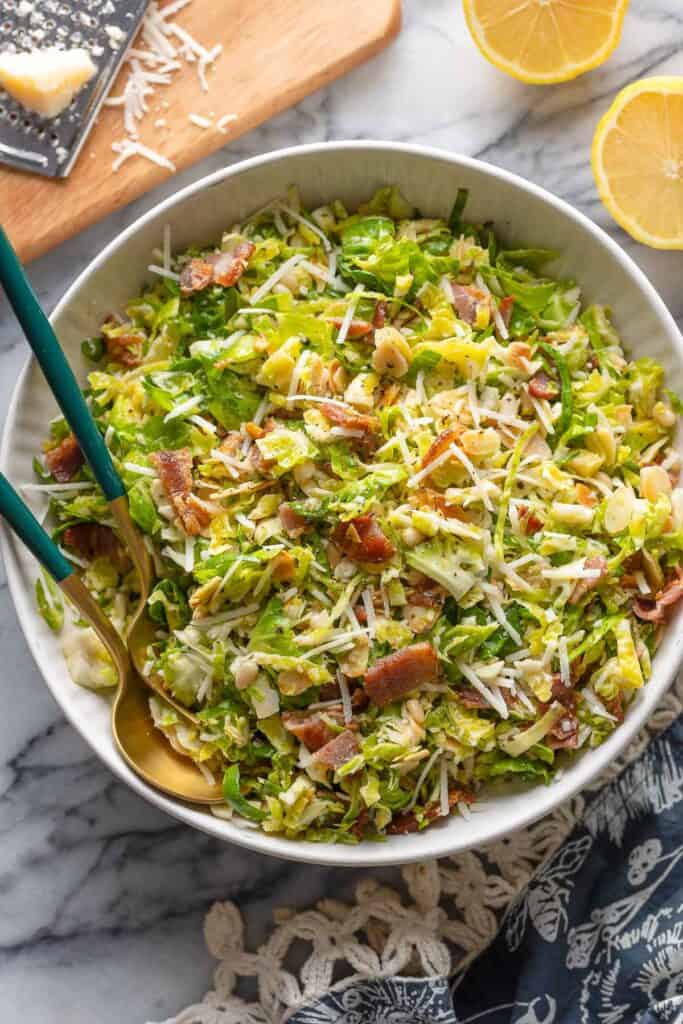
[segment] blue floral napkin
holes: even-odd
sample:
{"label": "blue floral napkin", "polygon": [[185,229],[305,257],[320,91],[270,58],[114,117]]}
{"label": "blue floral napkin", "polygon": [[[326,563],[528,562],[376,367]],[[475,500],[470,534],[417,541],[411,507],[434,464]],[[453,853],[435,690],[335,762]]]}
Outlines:
{"label": "blue floral napkin", "polygon": [[537,873],[507,913],[497,938],[462,977],[455,980],[395,978],[355,982],[329,993],[291,1015],[287,1024],[683,1024],[683,717],[651,743],[644,754],[588,803],[582,822]]}

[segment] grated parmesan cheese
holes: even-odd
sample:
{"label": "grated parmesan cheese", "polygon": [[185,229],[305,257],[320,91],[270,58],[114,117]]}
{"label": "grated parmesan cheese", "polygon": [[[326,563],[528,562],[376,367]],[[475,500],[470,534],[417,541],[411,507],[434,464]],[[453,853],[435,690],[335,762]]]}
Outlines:
{"label": "grated parmesan cheese", "polygon": [[457,661],[456,663],[459,670],[462,674],[481,695],[493,709],[497,711],[503,719],[507,719],[509,713],[505,701],[497,687],[492,683],[493,688],[489,688],[479,677],[473,669],[463,661]]}
{"label": "grated parmesan cheese", "polygon": [[448,774],[447,755],[443,753],[440,763],[440,817],[448,816],[450,812],[448,786]]}
{"label": "grated parmesan cheese", "polygon": [[[135,156],[139,156],[171,171],[175,171],[175,165],[164,155],[138,143],[138,125],[149,111],[149,102],[157,87],[171,84],[175,75],[182,72],[186,64],[194,64],[203,92],[209,91],[207,72],[222,53],[222,46],[218,44],[208,49],[172,20],[173,16],[187,6],[193,0],[176,0],[162,8],[156,0],[152,0],[142,23],[141,36],[145,47],[131,47],[125,58],[128,74],[122,94],[106,99],[105,105],[122,109],[125,138],[112,145],[117,156],[111,167],[117,172],[125,161]],[[105,26],[111,49],[118,49],[121,44],[120,31],[116,26]],[[200,114],[189,114],[189,121],[204,129],[212,127],[212,121]],[[229,114],[221,118],[216,127],[221,132],[236,115]],[[165,118],[156,118],[154,128],[166,126]],[[177,47],[170,39],[178,41]]]}
{"label": "grated parmesan cheese", "polygon": [[226,130],[227,126],[237,120],[237,114],[226,114],[219,119],[216,124],[218,131],[224,134],[227,134]]}
{"label": "grated parmesan cheese", "polygon": [[558,648],[559,658],[560,672],[562,683],[566,686],[571,686],[571,676],[570,665],[567,648],[567,639],[563,635],[559,640]]}
{"label": "grated parmesan cheese", "polygon": [[296,254],[281,264],[251,297],[249,301],[252,306],[256,305],[260,301],[269,293],[277,282],[304,259],[303,254]]}
{"label": "grated parmesan cheese", "polygon": [[194,125],[203,129],[209,129],[212,125],[212,121],[208,118],[191,112],[188,116],[188,120]]}
{"label": "grated parmesan cheese", "polygon": [[350,693],[346,679],[341,670],[337,671],[337,681],[340,691],[343,711],[344,723],[348,725],[352,721],[353,713]]}

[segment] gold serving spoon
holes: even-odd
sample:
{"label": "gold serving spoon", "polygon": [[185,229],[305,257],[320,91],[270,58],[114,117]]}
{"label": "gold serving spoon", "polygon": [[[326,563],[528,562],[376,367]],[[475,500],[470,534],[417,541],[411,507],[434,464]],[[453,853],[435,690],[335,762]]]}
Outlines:
{"label": "gold serving spoon", "polygon": [[138,573],[140,599],[128,632],[128,648],[73,569],[4,477],[0,481],[0,513],[55,579],[97,633],[110,654],[120,677],[112,709],[112,730],[116,746],[131,768],[149,784],[175,798],[202,804],[223,802],[221,787],[206,780],[191,759],[178,755],[162,732],[153,725],[149,707],[149,689],[159,694],[189,725],[198,726],[196,717],[166,693],[159,678],[142,672],[148,646],[154,640],[156,628],[147,613],[147,602],[153,581],[150,555],[130,515],[125,489],[56,336],[29,283],[14,250],[0,226],[0,281],[55,397],[109,503],[122,542]]}

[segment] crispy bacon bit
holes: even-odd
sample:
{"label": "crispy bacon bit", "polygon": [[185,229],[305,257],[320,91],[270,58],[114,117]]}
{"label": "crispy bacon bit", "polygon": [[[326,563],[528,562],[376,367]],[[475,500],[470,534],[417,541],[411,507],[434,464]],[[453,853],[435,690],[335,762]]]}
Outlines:
{"label": "crispy bacon bit", "polygon": [[350,828],[351,833],[355,835],[359,839],[364,838],[366,829],[370,822],[370,813],[368,809],[364,807],[360,812],[356,820]]}
{"label": "crispy bacon bit", "polygon": [[388,834],[401,835],[414,833],[420,830],[415,812],[410,811],[396,815],[388,826],[386,830]]}
{"label": "crispy bacon bit", "polygon": [[457,696],[465,708],[470,709],[483,709],[489,707],[487,702],[477,690],[472,687],[468,687],[457,691]]}
{"label": "crispy bacon bit", "polygon": [[[326,723],[318,712],[312,713],[291,711],[282,713],[282,722],[286,730],[294,734],[310,752],[316,752],[336,736],[332,728]],[[337,712],[333,709],[329,709],[327,717],[336,720],[342,711]]]}
{"label": "crispy bacon bit", "polygon": [[584,560],[584,569],[589,570],[597,570],[600,575],[590,578],[584,578],[579,580],[575,586],[569,598],[569,604],[573,605],[578,603],[586,594],[598,586],[601,581],[607,574],[607,560],[602,556],[595,556]]}
{"label": "crispy bacon bit", "polygon": [[244,240],[239,242],[232,251],[221,252],[207,256],[207,262],[213,266],[213,283],[226,287],[234,286],[246,269],[249,261],[255,250],[255,246],[252,242]]}
{"label": "crispy bacon bit", "polygon": [[665,621],[665,616],[664,609],[656,603],[652,603],[646,599],[640,598],[636,598],[633,602],[632,607],[634,614],[643,621],[654,623],[661,623]]}
{"label": "crispy bacon bit", "polygon": [[277,582],[289,582],[294,579],[296,572],[296,564],[294,559],[290,553],[286,551],[282,551],[275,556],[272,563],[272,578]]}
{"label": "crispy bacon bit", "polygon": [[515,302],[514,296],[507,296],[499,301],[499,313],[506,327],[509,327]]}
{"label": "crispy bacon bit", "polygon": [[332,535],[333,542],[338,545],[346,556],[354,561],[371,563],[376,564],[385,562],[392,558],[396,550],[394,544],[386,537],[372,514],[353,518],[351,521],[338,524]]}
{"label": "crispy bacon bit", "polygon": [[683,570],[677,566],[676,573],[655,596],[654,602],[645,598],[637,598],[632,605],[634,613],[642,620],[657,623],[666,621],[670,610],[683,596]]}
{"label": "crispy bacon bit", "polygon": [[377,661],[365,674],[364,687],[369,697],[376,705],[383,706],[426,684],[436,682],[438,675],[438,659],[436,651],[429,642],[421,642],[406,647]]}
{"label": "crispy bacon bit", "polygon": [[[366,707],[369,702],[367,695],[362,686],[356,686],[351,693],[351,703],[353,711],[361,711]],[[339,687],[337,683],[329,683],[324,685],[320,688],[319,697],[320,701],[341,700],[341,695]],[[336,715],[342,712],[342,706],[340,702],[338,708],[332,707],[326,713]],[[354,680],[350,680],[351,685]]]}
{"label": "crispy bacon bit", "polygon": [[294,539],[299,537],[307,530],[307,522],[305,518],[293,510],[288,503],[283,503],[279,509],[279,516],[282,526],[289,537]]}
{"label": "crispy bacon bit", "polygon": [[526,506],[519,505],[518,512],[521,522],[522,529],[525,535],[530,536],[540,531],[543,527],[543,522]]}
{"label": "crispy bacon bit", "polygon": [[353,711],[362,711],[369,705],[369,698],[365,690],[362,686],[358,686],[351,694],[351,703]]}
{"label": "crispy bacon bit", "polygon": [[615,697],[610,700],[604,700],[603,702],[606,710],[616,718],[618,722],[623,721],[624,715],[624,708],[622,690],[617,690]]}
{"label": "crispy bacon bit", "polygon": [[381,329],[385,326],[388,310],[388,306],[386,302],[381,300],[377,302],[374,313],[372,324],[375,330]]}
{"label": "crispy bacon bit", "polygon": [[315,760],[325,766],[336,770],[344,765],[359,751],[360,747],[357,736],[351,730],[346,730],[333,738],[317,751],[315,755]]}
{"label": "crispy bacon bit", "polygon": [[539,370],[531,379],[528,384],[529,393],[535,398],[543,400],[551,400],[557,398],[559,394],[559,390],[555,381],[543,370]]}
{"label": "crispy bacon bit", "polygon": [[320,404],[320,409],[328,420],[332,423],[343,428],[361,431],[365,434],[375,434],[379,429],[379,424],[376,418],[352,411],[344,409],[337,405],[325,402]]}
{"label": "crispy bacon bit", "polygon": [[573,712],[569,712],[558,720],[548,735],[547,739],[548,745],[552,749],[576,749],[578,745],[579,720]]}
{"label": "crispy bacon bit", "polygon": [[[349,325],[347,333],[347,337],[351,339],[359,339],[371,334],[373,330],[373,324],[367,321],[360,319],[352,319]],[[341,327],[343,322],[343,317],[331,317],[329,321],[338,331]]]}
{"label": "crispy bacon bit", "polygon": [[210,513],[203,501],[192,493],[192,455],[188,448],[177,450],[163,450],[153,454],[151,460],[158,471],[162,485],[186,533],[192,536],[198,535],[210,522]]}
{"label": "crispy bacon bit", "polygon": [[45,454],[45,462],[48,470],[58,482],[64,483],[69,481],[84,463],[84,457],[74,434],[70,433],[54,448]]}
{"label": "crispy bacon bit", "polygon": [[181,295],[186,297],[206,289],[213,281],[214,268],[210,262],[201,258],[193,258],[184,265],[180,274],[180,285]]}
{"label": "crispy bacon bit", "polygon": [[575,711],[577,700],[576,693],[572,687],[564,684],[561,677],[560,673],[554,673],[552,679],[552,698],[560,703],[570,711]]}
{"label": "crispy bacon bit", "polygon": [[129,564],[129,559],[122,545],[114,532],[110,527],[95,523],[79,523],[67,528],[64,532],[63,539],[65,546],[89,561],[99,557],[108,557],[117,568],[122,568]]}
{"label": "crispy bacon bit", "polygon": [[203,290],[213,283],[227,288],[235,285],[246,269],[249,261],[255,250],[253,242],[243,240],[238,243],[232,251],[212,253],[204,258],[192,258],[182,269],[180,276],[180,284],[181,294],[186,297]]}
{"label": "crispy bacon bit", "polygon": [[244,424],[244,426],[246,432],[252,440],[258,439],[266,435],[262,427],[250,421]]}
{"label": "crispy bacon bit", "polygon": [[[403,835],[419,831],[419,826],[416,814],[413,810],[396,815],[385,831],[389,834]],[[474,796],[468,791],[454,787],[449,789],[448,798],[449,811],[457,804],[461,802],[469,804],[474,802]],[[428,823],[441,816],[441,810],[440,803],[431,803],[425,807],[424,816]]]}
{"label": "crispy bacon bit", "polygon": [[446,598],[446,591],[439,585],[426,578],[424,581],[410,588],[406,592],[406,598],[408,605],[430,608],[441,608]]}
{"label": "crispy bacon bit", "polygon": [[133,368],[140,365],[142,360],[142,352],[145,339],[144,332],[132,330],[128,333],[115,337],[105,337],[105,346],[109,359],[129,368]]}
{"label": "crispy bacon bit", "polygon": [[575,490],[578,503],[586,507],[593,507],[597,504],[597,500],[592,490],[588,486],[581,482],[575,484]]}
{"label": "crispy bacon bit", "polygon": [[488,303],[488,295],[480,289],[473,286],[465,286],[452,282],[451,287],[453,299],[453,303],[459,318],[470,325],[476,322],[478,305]]}
{"label": "crispy bacon bit", "polygon": [[450,446],[458,440],[460,431],[453,428],[448,428],[441,433],[432,443],[422,459],[421,468],[423,469],[430,465],[433,461],[445,452]]}
{"label": "crispy bacon bit", "polygon": [[448,502],[448,500],[444,495],[432,490],[428,488],[418,489],[409,499],[410,504],[418,508],[425,505],[430,508],[436,509],[446,518],[452,518],[457,519],[463,522],[470,522],[472,517],[459,506]]}

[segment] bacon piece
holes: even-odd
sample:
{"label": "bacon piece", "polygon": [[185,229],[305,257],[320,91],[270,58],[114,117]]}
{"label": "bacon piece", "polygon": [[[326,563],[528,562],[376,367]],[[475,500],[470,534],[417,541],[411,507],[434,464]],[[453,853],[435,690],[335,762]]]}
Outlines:
{"label": "bacon piece", "polygon": [[521,525],[524,533],[528,536],[532,535],[540,531],[543,527],[543,521],[538,518],[527,506],[518,506],[518,513],[521,520]]}
{"label": "bacon piece", "polygon": [[365,434],[375,434],[379,429],[379,423],[376,418],[359,413],[354,410],[347,410],[335,404],[325,402],[320,404],[321,411],[330,422],[343,428],[361,431]]}
{"label": "bacon piece", "polygon": [[272,564],[272,578],[277,582],[289,582],[294,579],[296,572],[296,564],[291,554],[287,551],[281,551],[274,558]]}
{"label": "bacon piece", "polygon": [[573,712],[569,712],[558,720],[548,734],[547,740],[548,746],[552,749],[576,749],[578,745],[579,720]]}
{"label": "bacon piece", "polygon": [[653,602],[645,598],[637,598],[633,603],[632,607],[634,612],[640,619],[654,623],[661,623],[667,620],[669,609],[683,598],[683,570],[678,566],[676,573],[656,595]]}
{"label": "bacon piece", "polygon": [[618,690],[614,698],[610,700],[604,700],[603,702],[606,710],[616,718],[619,722],[623,722],[624,714],[623,696],[621,690]]}
{"label": "bacon piece", "polygon": [[[351,703],[353,711],[361,711],[366,707],[369,702],[367,695],[362,686],[357,686],[351,693]],[[341,700],[341,696],[339,687],[337,683],[329,683],[324,685],[320,688],[319,697],[320,701]],[[332,707],[328,710],[328,714],[332,713],[336,716],[338,713],[342,713],[342,705],[341,703],[336,707]]]}
{"label": "bacon piece", "polygon": [[234,286],[247,268],[249,261],[255,250],[255,246],[252,242],[244,240],[238,243],[233,250],[209,255],[205,260],[213,267],[212,279],[214,283],[224,287]]}
{"label": "bacon piece", "polygon": [[284,503],[279,508],[279,517],[282,525],[285,531],[290,538],[298,538],[307,530],[307,522],[305,518],[298,513],[294,511],[288,503]]}
{"label": "bacon piece", "polygon": [[581,482],[576,482],[575,487],[577,501],[584,506],[592,508],[597,504],[597,500],[592,490],[588,486]]}
{"label": "bacon piece", "polygon": [[207,260],[200,258],[193,258],[184,265],[180,274],[180,285],[181,295],[186,297],[206,289],[213,282],[214,268],[212,264]]}
{"label": "bacon piece", "polygon": [[54,448],[45,454],[45,462],[48,470],[58,482],[64,483],[69,481],[84,463],[84,457],[74,434],[70,433]]}
{"label": "bacon piece", "polygon": [[153,454],[151,460],[158,471],[162,485],[186,533],[192,536],[198,535],[209,523],[211,518],[210,512],[202,500],[192,493],[192,455],[188,448],[176,450],[163,450]]}
{"label": "bacon piece", "polygon": [[451,287],[453,299],[453,303],[459,318],[465,322],[471,325],[475,323],[477,316],[477,310],[479,305],[488,302],[488,295],[480,289],[473,286],[465,286],[452,282]]}
{"label": "bacon piece", "polygon": [[432,462],[446,451],[451,445],[457,441],[461,431],[452,428],[448,428],[441,433],[432,443],[422,459],[421,464],[422,469],[428,467]]}
{"label": "bacon piece", "polygon": [[356,820],[351,827],[350,830],[358,839],[364,838],[366,827],[368,826],[370,819],[370,814],[368,809],[364,807],[360,812]]}
{"label": "bacon piece", "polygon": [[[386,830],[388,834],[405,835],[419,831],[419,825],[415,811],[408,811],[396,815]],[[449,789],[448,796],[449,811],[457,804],[461,802],[469,804],[474,803],[474,797],[467,791],[454,787]],[[424,816],[429,823],[442,815],[440,803],[431,803],[425,807]]]}
{"label": "bacon piece", "polygon": [[499,301],[499,313],[506,327],[509,327],[515,302],[514,296],[507,296]]}
{"label": "bacon piece", "polygon": [[555,381],[543,370],[539,370],[531,379],[528,384],[529,393],[535,398],[543,400],[550,400],[558,397],[559,390]]}
{"label": "bacon piece", "polygon": [[[347,333],[347,337],[353,339],[363,338],[372,333],[373,329],[373,324],[367,321],[360,319],[352,319],[349,325]],[[331,317],[329,321],[338,331],[341,327],[343,322],[343,317]]]}
{"label": "bacon piece", "polygon": [[364,687],[371,701],[378,705],[383,706],[426,684],[435,682],[438,677],[438,658],[435,648],[427,641],[408,646],[392,654],[378,660],[367,672],[364,679]]}
{"label": "bacon piece", "polygon": [[446,591],[439,585],[428,579],[425,580],[406,591],[406,598],[408,605],[430,608],[441,608],[446,598]]}
{"label": "bacon piece", "polygon": [[552,698],[560,703],[572,712],[576,709],[577,698],[576,693],[572,687],[564,684],[560,673],[554,673],[552,679]]}
{"label": "bacon piece", "polygon": [[385,562],[392,558],[396,550],[394,545],[385,535],[377,523],[373,515],[367,514],[338,525],[332,535],[333,542],[338,545],[347,557],[354,561],[377,564]]}
{"label": "bacon piece", "polygon": [[607,574],[607,560],[602,556],[595,556],[584,560],[584,568],[588,570],[597,570],[599,574],[592,578],[583,578],[578,581],[573,590],[569,598],[569,604],[573,605],[578,603],[587,593],[598,586],[601,581]]}
{"label": "bacon piece", "polygon": [[376,305],[373,317],[372,325],[376,330],[384,327],[386,322],[388,307],[387,302],[379,300]]}
{"label": "bacon piece", "polygon": [[351,730],[346,730],[328,742],[315,753],[315,760],[319,763],[336,770],[348,762],[361,748],[357,737]]}
{"label": "bacon piece", "polygon": [[63,539],[65,546],[89,561],[99,557],[108,557],[117,568],[122,568],[129,564],[129,559],[121,543],[114,532],[110,527],[96,523],[79,523],[67,528],[64,532]]}
{"label": "bacon piece", "polygon": [[447,498],[444,495],[427,488],[417,490],[414,495],[409,498],[410,504],[418,508],[423,505],[436,509],[446,518],[452,518],[457,519],[462,522],[468,522],[472,521],[472,517],[459,506],[454,504],[449,503]]}
{"label": "bacon piece", "polygon": [[144,332],[132,330],[130,332],[116,337],[104,337],[107,354],[111,361],[116,362],[127,367],[132,368],[140,365],[142,361],[142,352],[145,339]]}
{"label": "bacon piece", "polygon": [[[282,722],[285,729],[295,735],[309,751],[315,752],[324,747],[335,735],[334,730],[326,723],[318,712],[311,713],[291,711],[282,713]],[[328,709],[328,717],[335,719],[341,715],[341,707],[338,712],[333,709]]]}
{"label": "bacon piece", "polygon": [[457,697],[466,709],[483,709],[491,707],[488,703],[477,690],[472,687],[468,687],[457,691]]}
{"label": "bacon piece", "polygon": [[661,623],[665,621],[665,617],[664,610],[656,603],[653,604],[646,600],[641,598],[636,598],[632,604],[632,608],[635,615],[642,620],[653,623]]}

